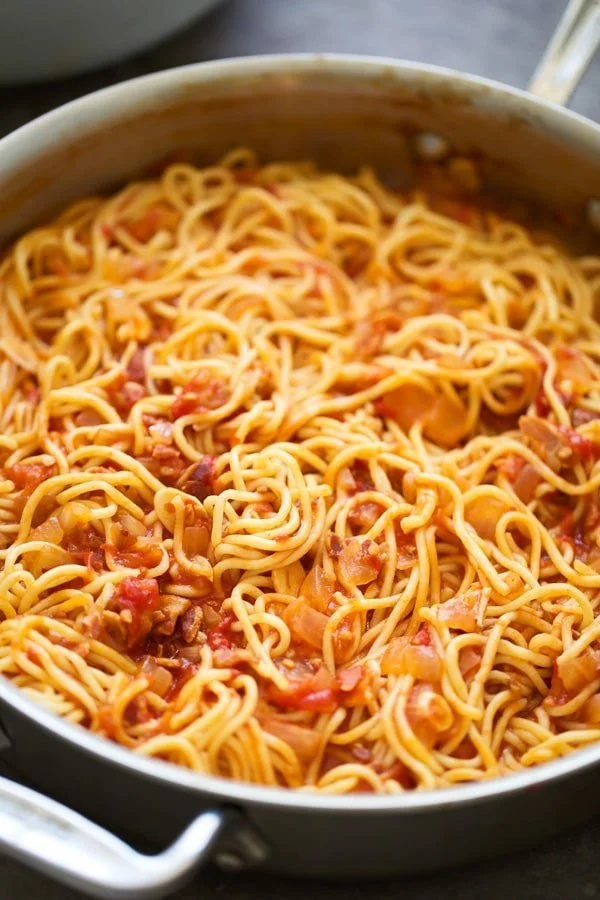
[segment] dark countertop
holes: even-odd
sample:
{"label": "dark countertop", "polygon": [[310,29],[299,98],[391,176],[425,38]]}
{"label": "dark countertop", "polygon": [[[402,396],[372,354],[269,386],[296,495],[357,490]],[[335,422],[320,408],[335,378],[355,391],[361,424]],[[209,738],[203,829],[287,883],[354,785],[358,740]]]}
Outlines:
{"label": "dark countertop", "polygon": [[[52,107],[107,84],[166,67],[219,57],[287,51],[323,51],[367,53],[407,58],[461,69],[525,87],[567,0],[366,0],[230,0],[223,6],[193,28],[139,58],[106,71],[55,84],[21,88],[0,89],[0,134],[11,130]],[[380,900],[399,895],[416,900],[480,900],[504,900],[512,895],[517,900],[573,900],[600,897],[597,856],[600,839],[600,819],[578,831],[520,856],[423,879],[372,884],[327,885],[253,876],[225,875],[213,869],[201,874],[194,885],[176,895],[178,900],[218,896],[223,900],[257,900],[267,895],[299,900],[309,896],[318,900]],[[73,900],[80,897],[17,865],[0,859],[0,897],[9,900]],[[571,106],[586,115],[600,120],[600,59],[596,60],[578,91]]]}

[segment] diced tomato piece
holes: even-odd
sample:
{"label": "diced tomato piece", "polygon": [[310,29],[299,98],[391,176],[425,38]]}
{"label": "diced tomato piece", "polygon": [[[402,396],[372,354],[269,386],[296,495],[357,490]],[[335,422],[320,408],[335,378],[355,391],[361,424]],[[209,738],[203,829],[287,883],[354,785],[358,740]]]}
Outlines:
{"label": "diced tomato piece", "polygon": [[428,623],[422,623],[412,639],[413,645],[431,646],[432,642],[430,629]]}
{"label": "diced tomato piece", "polygon": [[572,429],[562,426],[558,430],[566,440],[569,447],[577,457],[584,462],[599,458],[600,456],[600,444],[594,442],[587,437]]}
{"label": "diced tomato piece", "polygon": [[539,388],[534,398],[534,403],[536,414],[545,419],[551,412],[551,407],[548,399],[542,387]]}
{"label": "diced tomato piece", "polygon": [[267,691],[267,696],[270,701],[282,708],[304,710],[322,713],[333,712],[339,704],[339,686],[334,676],[329,673],[327,669],[322,667],[315,672],[301,677],[290,676],[288,688],[279,689],[271,684]]}
{"label": "diced tomato piece", "polygon": [[160,609],[160,597],[158,583],[155,578],[130,577],[123,580],[117,588],[116,598],[120,608],[128,610],[131,614],[131,621],[128,628],[129,637],[128,646],[132,647],[139,643],[149,632],[152,624],[152,613]]}
{"label": "diced tomato piece", "polygon": [[41,483],[57,474],[57,469],[56,465],[45,465],[37,463],[17,463],[12,466],[7,467],[2,470],[3,477],[13,482],[18,490],[25,491],[27,495],[31,494]]}
{"label": "diced tomato piece", "polygon": [[194,413],[197,409],[198,403],[196,396],[192,394],[182,394],[176,398],[172,405],[170,413],[173,420],[175,420],[180,417]]}
{"label": "diced tomato piece", "polygon": [[124,534],[118,544],[104,544],[103,549],[110,553],[115,563],[121,566],[131,568],[152,568],[159,563],[162,557],[160,546],[151,539],[128,534]]}
{"label": "diced tomato piece", "polygon": [[164,698],[168,702],[173,701],[184,685],[194,675],[197,670],[197,665],[188,660],[182,658],[177,660],[177,666],[169,667],[169,671],[173,678],[172,683]]}
{"label": "diced tomato piece", "polygon": [[207,634],[207,640],[208,644],[212,650],[223,649],[231,649],[233,642],[231,632],[231,626],[234,620],[233,615],[228,615],[223,618],[220,623],[211,628]]}
{"label": "diced tomato piece", "polygon": [[67,534],[66,549],[72,556],[76,560],[84,563],[90,571],[99,571],[104,567],[103,538],[93,527],[88,525],[87,527],[74,529]]}

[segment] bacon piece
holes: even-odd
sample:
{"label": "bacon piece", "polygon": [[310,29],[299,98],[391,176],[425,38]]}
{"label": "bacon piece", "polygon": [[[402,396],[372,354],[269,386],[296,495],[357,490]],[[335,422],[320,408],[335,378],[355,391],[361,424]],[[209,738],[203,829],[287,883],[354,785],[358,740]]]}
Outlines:
{"label": "bacon piece", "polygon": [[211,455],[205,455],[188,473],[185,481],[182,486],[182,490],[202,501],[216,492],[216,457]]}
{"label": "bacon piece", "polygon": [[346,669],[343,669],[337,672],[336,676],[339,688],[342,692],[350,692],[354,691],[364,677],[364,671],[362,666],[357,665]]}
{"label": "bacon piece", "polygon": [[207,371],[203,371],[184,386],[181,393],[177,395],[170,409],[170,416],[173,421],[181,417],[194,413],[200,413],[216,409],[225,404],[230,398],[229,388],[219,380],[215,378]]}
{"label": "bacon piece", "polygon": [[165,596],[157,613],[153,618],[152,635],[157,636],[171,637],[174,635],[179,618],[184,615],[191,606],[191,601],[186,598],[168,595]]}
{"label": "bacon piece", "polygon": [[134,380],[129,380],[127,373],[120,373],[105,389],[109,400],[119,414],[123,417],[128,415],[135,404],[146,396],[146,391],[143,385]]}
{"label": "bacon piece", "polygon": [[195,641],[203,622],[203,614],[201,608],[197,606],[191,606],[183,615],[181,621],[181,631],[183,639],[188,645]]}
{"label": "bacon piece", "polygon": [[576,407],[571,414],[571,421],[575,429],[590,422],[600,419],[600,412],[592,410]]}
{"label": "bacon piece", "polygon": [[155,443],[152,447],[150,455],[142,455],[138,459],[151,473],[161,480],[168,484],[172,484],[179,479],[189,464],[189,463],[178,448],[160,443]]}

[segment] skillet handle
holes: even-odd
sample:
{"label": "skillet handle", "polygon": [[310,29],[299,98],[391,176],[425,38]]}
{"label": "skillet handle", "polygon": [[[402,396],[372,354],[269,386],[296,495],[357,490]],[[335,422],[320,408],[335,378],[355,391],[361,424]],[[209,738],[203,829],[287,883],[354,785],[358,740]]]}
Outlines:
{"label": "skillet handle", "polygon": [[580,81],[600,42],[600,0],[570,0],[570,1],[544,54],[537,67],[529,86],[530,91],[543,99],[560,104],[566,104]]}
{"label": "skillet handle", "polygon": [[139,853],[112,834],[62,805],[32,790],[0,776],[0,850],[57,881],[98,898],[133,899],[164,897],[189,879],[200,864],[205,861],[216,840],[226,825],[227,815],[222,811],[209,810],[198,816],[172,845],[158,855],[150,856]]}

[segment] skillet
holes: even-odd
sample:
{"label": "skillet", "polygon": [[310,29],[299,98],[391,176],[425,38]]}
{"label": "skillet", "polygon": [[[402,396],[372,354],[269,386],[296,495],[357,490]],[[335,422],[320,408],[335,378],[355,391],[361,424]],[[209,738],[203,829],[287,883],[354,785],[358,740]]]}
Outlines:
{"label": "skillet", "polygon": [[[559,106],[568,99],[600,39],[600,3],[572,0],[527,92],[449,70],[386,59],[344,56],[273,56],[205,63],[148,76],[99,92],[54,111],[0,141],[0,239],[8,239],[83,193],[117,186],[172,150],[189,146],[207,163],[243,139],[264,159],[311,157],[324,166],[348,172],[368,162],[393,184],[409,178],[415,157],[449,152],[474,156],[489,187],[542,202],[598,226],[600,194],[600,126]],[[595,811],[600,793],[600,746],[593,746],[562,759],[499,780],[397,796],[338,797],[272,789],[206,777],[159,761],[141,758],[47,713],[7,681],[0,680],[0,752],[42,792],[0,778],[0,849],[64,883],[99,897],[160,897],[169,893],[209,858],[230,869],[258,868],[294,875],[347,878],[404,875],[462,863],[537,842]],[[104,828],[131,832],[168,848],[152,858],[136,852]]]}

